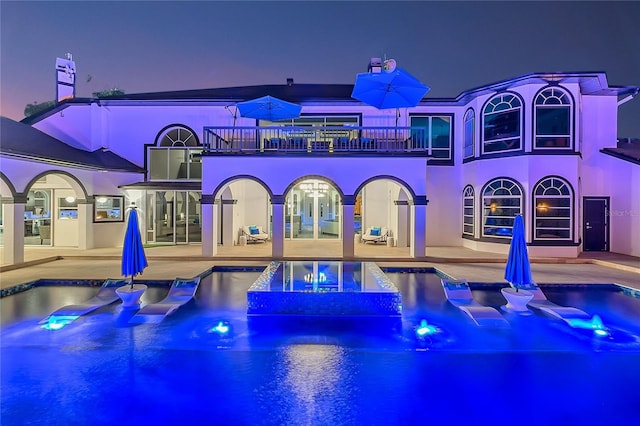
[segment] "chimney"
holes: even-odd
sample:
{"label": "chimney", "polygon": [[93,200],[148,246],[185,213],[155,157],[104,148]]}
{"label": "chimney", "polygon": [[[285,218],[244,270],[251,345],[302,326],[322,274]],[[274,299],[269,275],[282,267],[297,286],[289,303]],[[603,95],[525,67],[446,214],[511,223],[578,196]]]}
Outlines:
{"label": "chimney", "polygon": [[380,73],[382,70],[382,59],[380,58],[371,58],[368,68],[368,72],[376,73]]}

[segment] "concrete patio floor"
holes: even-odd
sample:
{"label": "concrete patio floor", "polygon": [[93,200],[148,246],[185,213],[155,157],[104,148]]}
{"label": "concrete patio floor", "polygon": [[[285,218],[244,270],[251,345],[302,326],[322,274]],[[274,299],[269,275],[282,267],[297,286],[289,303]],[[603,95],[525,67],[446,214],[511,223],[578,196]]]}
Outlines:
{"label": "concrete patio floor", "polygon": [[[120,277],[121,247],[117,247],[82,250],[74,248],[26,247],[25,252],[25,262],[17,265],[1,265],[0,270],[0,288],[5,288],[43,278],[54,279],[103,279]],[[426,247],[426,258],[418,259],[409,257],[409,248],[386,247],[386,245],[356,244],[354,261],[374,261],[381,266],[435,267],[451,276],[479,282],[503,282],[506,255],[475,251],[461,247]],[[149,266],[138,279],[145,280],[167,280],[179,277],[191,277],[199,274],[214,266],[262,266],[271,261],[271,242],[243,246],[219,247],[218,255],[211,257],[201,256],[201,245],[156,246],[145,248]],[[640,258],[612,253],[586,253],[576,259],[554,258],[531,258],[534,279],[539,283],[617,283],[640,289]],[[341,259],[341,243],[337,241],[286,241],[284,249],[284,259],[291,260]]]}

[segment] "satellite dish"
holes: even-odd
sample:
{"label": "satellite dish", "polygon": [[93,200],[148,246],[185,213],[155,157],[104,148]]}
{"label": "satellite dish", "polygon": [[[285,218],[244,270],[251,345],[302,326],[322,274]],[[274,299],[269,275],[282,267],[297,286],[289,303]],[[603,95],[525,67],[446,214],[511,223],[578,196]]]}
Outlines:
{"label": "satellite dish", "polygon": [[387,72],[393,72],[396,68],[396,61],[393,59],[388,59],[384,61],[384,71]]}

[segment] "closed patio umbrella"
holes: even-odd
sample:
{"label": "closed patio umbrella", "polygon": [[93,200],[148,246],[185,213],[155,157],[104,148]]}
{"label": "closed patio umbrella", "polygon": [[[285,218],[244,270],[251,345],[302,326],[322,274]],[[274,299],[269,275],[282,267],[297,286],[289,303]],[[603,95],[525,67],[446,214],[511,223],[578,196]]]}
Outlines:
{"label": "closed patio umbrella", "polygon": [[521,215],[516,215],[514,222],[511,243],[504,276],[505,280],[512,284],[517,289],[521,286],[526,286],[533,283],[531,268],[525,238],[525,233],[523,219]]}
{"label": "closed patio umbrella", "polygon": [[133,290],[133,280],[134,276],[141,274],[148,265],[138,225],[137,210],[134,205],[129,211],[127,222],[127,226],[125,234],[123,248],[121,264],[121,271],[123,276],[131,276],[131,287]]}

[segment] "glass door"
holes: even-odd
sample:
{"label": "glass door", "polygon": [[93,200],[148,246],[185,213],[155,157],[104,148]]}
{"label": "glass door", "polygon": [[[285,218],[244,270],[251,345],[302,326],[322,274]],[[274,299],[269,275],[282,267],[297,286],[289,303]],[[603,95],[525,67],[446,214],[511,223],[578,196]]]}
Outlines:
{"label": "glass door", "polygon": [[340,215],[341,207],[340,195],[331,184],[319,179],[308,179],[297,185],[287,196],[285,208],[285,238],[300,239],[340,239],[341,225]]}
{"label": "glass door", "polygon": [[151,242],[181,244],[197,242],[201,242],[201,214],[200,193],[192,191],[156,191],[147,193],[147,206],[149,206],[147,214],[147,239]]}

